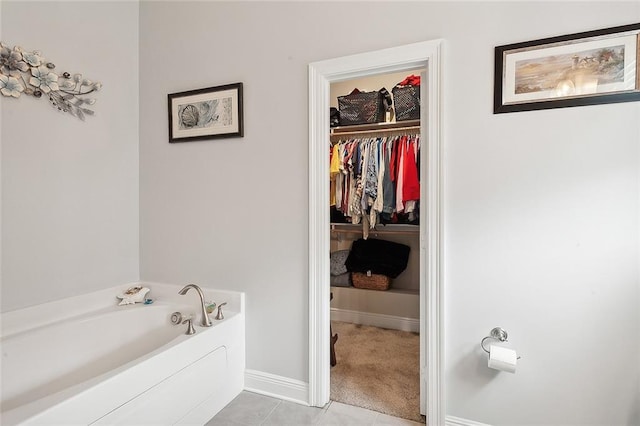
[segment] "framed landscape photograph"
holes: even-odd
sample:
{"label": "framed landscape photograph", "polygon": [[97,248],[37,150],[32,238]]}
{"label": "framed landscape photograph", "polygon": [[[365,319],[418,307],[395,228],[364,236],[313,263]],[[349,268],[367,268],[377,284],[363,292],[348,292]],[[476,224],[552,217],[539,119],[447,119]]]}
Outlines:
{"label": "framed landscape photograph", "polygon": [[243,137],[243,83],[225,85],[170,94],[168,97],[169,143],[196,141],[220,138]]}
{"label": "framed landscape photograph", "polygon": [[617,27],[537,40],[495,47],[494,113],[500,113],[597,104],[636,101],[640,100],[640,76],[639,72],[640,50],[640,23]]}

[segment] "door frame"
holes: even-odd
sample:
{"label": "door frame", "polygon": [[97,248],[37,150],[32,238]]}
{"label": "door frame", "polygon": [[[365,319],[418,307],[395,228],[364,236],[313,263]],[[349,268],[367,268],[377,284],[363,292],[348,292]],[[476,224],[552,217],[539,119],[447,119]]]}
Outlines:
{"label": "door frame", "polygon": [[427,425],[445,425],[444,389],[443,375],[444,359],[443,217],[442,212],[443,177],[442,156],[442,68],[441,52],[443,41],[439,39],[310,63],[309,68],[309,405],[321,407],[329,403],[330,389],[330,301],[329,256],[330,251],[329,204],[329,127],[330,83],[371,75],[420,68],[425,68],[421,88],[421,117],[422,157],[420,173],[422,177],[420,207],[422,213],[420,231],[420,347],[421,409],[426,415]]}

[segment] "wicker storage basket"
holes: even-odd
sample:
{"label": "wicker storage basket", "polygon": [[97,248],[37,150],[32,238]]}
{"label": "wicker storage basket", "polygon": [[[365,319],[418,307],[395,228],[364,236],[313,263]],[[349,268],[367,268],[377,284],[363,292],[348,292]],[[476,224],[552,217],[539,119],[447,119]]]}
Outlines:
{"label": "wicker storage basket", "polygon": [[388,290],[391,282],[391,280],[388,276],[379,274],[372,274],[368,275],[367,273],[352,272],[352,283],[354,287],[362,289],[381,290]]}
{"label": "wicker storage basket", "polygon": [[413,86],[409,85],[407,86],[395,86],[392,90],[395,107],[396,121],[400,121],[420,119],[420,86]]}

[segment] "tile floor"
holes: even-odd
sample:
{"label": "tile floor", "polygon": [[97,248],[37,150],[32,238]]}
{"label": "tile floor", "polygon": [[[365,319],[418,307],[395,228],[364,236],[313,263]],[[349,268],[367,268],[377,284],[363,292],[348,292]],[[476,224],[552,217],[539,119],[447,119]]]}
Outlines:
{"label": "tile floor", "polygon": [[204,426],[230,426],[287,425],[296,426],[319,425],[356,425],[418,426],[420,423],[390,416],[377,412],[332,401],[323,408],[311,407],[249,392],[244,391]]}

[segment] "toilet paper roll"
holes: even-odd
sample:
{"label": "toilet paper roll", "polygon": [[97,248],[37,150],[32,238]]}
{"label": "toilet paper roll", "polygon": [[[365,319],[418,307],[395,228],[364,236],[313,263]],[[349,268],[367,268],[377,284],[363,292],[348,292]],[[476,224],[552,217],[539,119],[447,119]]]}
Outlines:
{"label": "toilet paper roll", "polygon": [[517,355],[516,351],[511,349],[499,346],[491,345],[489,350],[489,354],[488,367],[494,369],[511,373],[515,373],[517,361]]}

